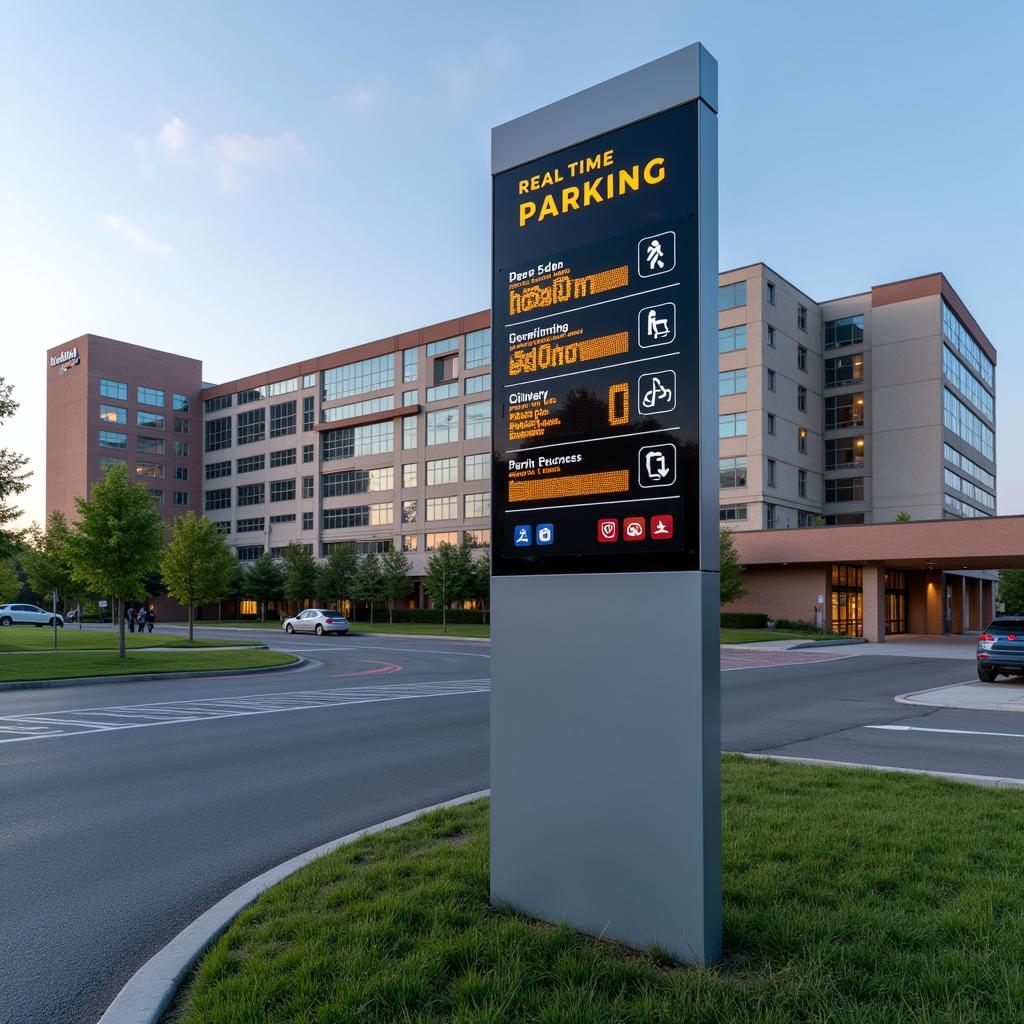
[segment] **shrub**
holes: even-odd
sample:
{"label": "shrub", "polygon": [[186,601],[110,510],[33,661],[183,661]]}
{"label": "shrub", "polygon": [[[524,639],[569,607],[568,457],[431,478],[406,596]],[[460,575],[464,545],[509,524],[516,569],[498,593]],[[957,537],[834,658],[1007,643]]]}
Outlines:
{"label": "shrub", "polygon": [[[395,608],[394,613],[394,623],[433,623],[440,624],[442,620],[442,612],[441,608],[427,609],[405,609]],[[447,621],[451,624],[486,624],[488,612],[478,610],[450,609],[447,614]],[[368,619],[368,613],[364,608],[360,609]]]}
{"label": "shrub", "polygon": [[801,632],[823,632],[818,629],[813,621],[777,619],[775,623],[775,628],[782,630],[787,630]]}
{"label": "shrub", "polygon": [[722,612],[720,624],[722,628],[757,629],[767,628],[768,614],[746,612]]}

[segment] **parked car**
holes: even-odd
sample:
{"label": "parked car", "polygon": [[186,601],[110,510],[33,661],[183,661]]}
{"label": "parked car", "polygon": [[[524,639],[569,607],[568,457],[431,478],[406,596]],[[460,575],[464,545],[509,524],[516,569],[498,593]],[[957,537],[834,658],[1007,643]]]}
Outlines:
{"label": "parked car", "polygon": [[283,629],[290,634],[298,632],[308,632],[320,635],[327,633],[334,633],[345,636],[349,631],[349,624],[347,620],[341,613],[326,609],[306,609],[295,616],[284,620]]}
{"label": "parked car", "polygon": [[1015,676],[1024,674],[1024,616],[1000,616],[993,620],[986,630],[979,635],[977,650],[977,672],[979,680],[986,682],[994,682],[999,675]]}
{"label": "parked car", "polygon": [[56,614],[34,605],[18,603],[0,604],[0,626],[9,626],[17,624],[31,624],[37,626],[56,625],[60,627],[64,626],[64,619],[60,614]]}

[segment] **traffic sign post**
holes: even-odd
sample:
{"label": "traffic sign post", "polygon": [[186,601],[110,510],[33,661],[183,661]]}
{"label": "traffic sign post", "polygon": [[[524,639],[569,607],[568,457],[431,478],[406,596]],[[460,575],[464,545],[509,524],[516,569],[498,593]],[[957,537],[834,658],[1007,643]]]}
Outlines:
{"label": "traffic sign post", "polygon": [[499,127],[493,131],[493,300],[492,686],[491,729],[492,829],[491,895],[493,902],[642,947],[656,944],[687,961],[703,962],[719,954],[721,932],[718,655],[717,378],[717,64],[699,43]]}

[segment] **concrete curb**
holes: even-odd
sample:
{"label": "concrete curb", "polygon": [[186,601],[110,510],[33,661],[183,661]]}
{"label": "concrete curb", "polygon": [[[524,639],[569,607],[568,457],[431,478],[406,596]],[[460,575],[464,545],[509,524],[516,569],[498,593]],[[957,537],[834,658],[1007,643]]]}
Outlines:
{"label": "concrete curb", "polygon": [[[361,632],[357,624],[350,624],[350,636],[391,638],[399,639],[434,640],[454,641],[478,643],[490,643],[491,637],[469,637],[429,634],[383,633],[373,632]],[[251,634],[255,632],[267,632],[284,633],[284,630],[267,630],[254,628],[234,626],[221,626],[207,625],[201,626],[197,623],[196,628],[212,629],[241,632]],[[165,623],[161,625],[177,627],[181,625],[176,623]],[[301,638],[303,634],[290,634]]]}
{"label": "concrete curb", "polygon": [[99,1020],[98,1024],[156,1024],[189,971],[203,953],[228,926],[236,915],[256,900],[262,892],[324,855],[366,836],[408,823],[429,812],[459,805],[488,796],[490,791],[484,790],[432,805],[363,829],[309,850],[265,872],[231,892],[183,930],[139,969],[118,994]]}
{"label": "concrete curb", "polygon": [[845,762],[830,760],[768,754],[724,751],[723,752],[750,759],[772,760],[781,762],[798,763],[821,767],[836,767],[862,769],[884,772],[923,775],[990,788],[1003,788],[1024,789],[1024,779],[937,771],[932,770]]}
{"label": "concrete curb", "polygon": [[[940,694],[943,690],[958,688],[968,685],[976,685],[972,679],[964,683],[956,683],[945,686],[907,693],[894,697],[895,702],[903,705],[936,708],[948,708],[966,710],[1024,712],[1024,704],[1011,702],[985,703],[978,701],[954,700],[945,700],[935,696],[931,699],[925,699],[927,696]],[[979,685],[997,687],[1003,684],[993,683]]]}
{"label": "concrete curb", "polygon": [[107,683],[119,683],[226,677],[271,673],[286,673],[300,670],[317,663],[305,658],[297,656],[297,661],[286,665],[232,669],[170,672],[107,676],[77,677],[62,679],[14,681],[0,683],[0,692],[46,688],[67,687]]}
{"label": "concrete curb", "polygon": [[867,644],[867,640],[863,638],[838,638],[827,640],[798,642],[791,650],[815,649],[823,647],[828,647]]}

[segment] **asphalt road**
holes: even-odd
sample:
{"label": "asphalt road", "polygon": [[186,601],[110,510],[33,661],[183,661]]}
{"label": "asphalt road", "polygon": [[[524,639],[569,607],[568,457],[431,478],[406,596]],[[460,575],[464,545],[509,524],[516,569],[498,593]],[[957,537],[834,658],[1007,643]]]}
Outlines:
{"label": "asphalt road", "polygon": [[[260,633],[279,647],[295,649],[321,663],[310,670],[224,679],[108,684],[0,694],[0,754],[0,1020],[6,1024],[93,1024],[133,971],[193,919],[237,885],[299,852],[369,824],[488,785],[488,644],[373,636],[315,639]],[[971,662],[857,655],[849,658],[723,672],[723,749],[1003,776],[1024,776],[1024,716],[995,712],[935,711],[892,703],[896,694],[970,679]],[[1004,737],[869,728],[878,724],[1018,734]]]}

